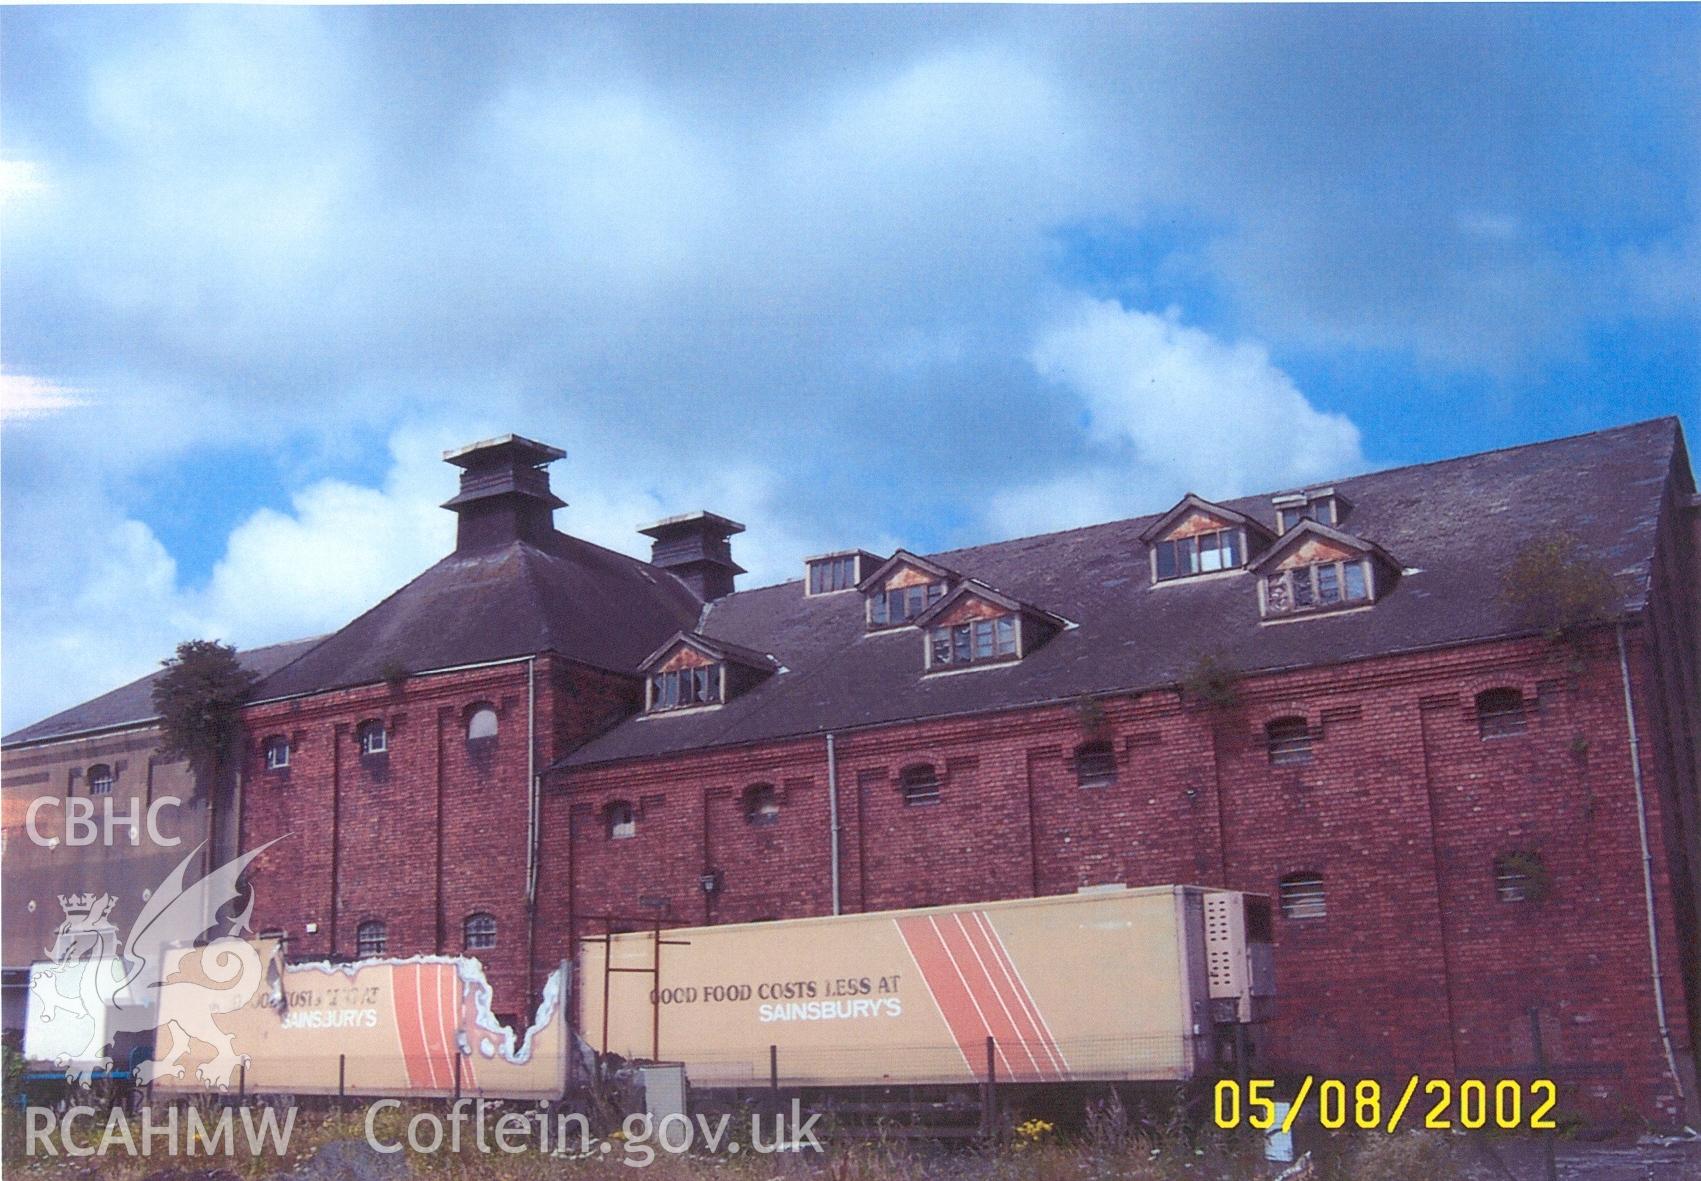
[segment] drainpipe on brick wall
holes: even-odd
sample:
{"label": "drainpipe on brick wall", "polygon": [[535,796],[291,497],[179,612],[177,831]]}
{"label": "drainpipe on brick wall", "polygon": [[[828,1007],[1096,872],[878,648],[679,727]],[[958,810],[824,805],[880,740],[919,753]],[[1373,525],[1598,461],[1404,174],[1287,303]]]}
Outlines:
{"label": "drainpipe on brick wall", "polygon": [[528,807],[526,881],[526,944],[525,979],[526,1011],[530,1015],[535,997],[533,983],[535,955],[536,889],[538,872],[539,818],[538,786],[535,763],[535,656],[527,660],[527,699],[528,703],[527,760]]}
{"label": "drainpipe on brick wall", "polygon": [[1620,621],[1615,629],[1629,739],[1630,760],[1637,808],[1648,937],[1657,1020],[1665,1054],[1679,1101],[1684,1100],[1684,1089],[1673,1048],[1665,1003],[1661,969],[1646,807],[1639,741],[1625,640],[1625,625]]}
{"label": "drainpipe on brick wall", "polygon": [[829,805],[830,851],[830,873],[832,914],[839,915],[842,911],[841,888],[841,837],[842,827],[840,822],[835,735],[829,731],[826,735],[826,749]]}

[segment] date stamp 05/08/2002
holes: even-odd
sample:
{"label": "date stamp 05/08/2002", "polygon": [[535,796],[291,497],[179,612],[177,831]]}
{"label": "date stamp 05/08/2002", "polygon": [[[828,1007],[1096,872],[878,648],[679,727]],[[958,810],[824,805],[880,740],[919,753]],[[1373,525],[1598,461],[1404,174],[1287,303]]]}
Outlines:
{"label": "date stamp 05/08/2002", "polygon": [[1290,1100],[1280,1095],[1275,1079],[1219,1080],[1214,1089],[1213,1118],[1217,1126],[1228,1130],[1244,1126],[1263,1131],[1290,1132],[1308,1106],[1315,1104],[1315,1119],[1326,1129],[1382,1130],[1392,1134],[1403,1125],[1445,1130],[1454,1128],[1550,1131],[1558,1127],[1552,1116],[1557,1097],[1556,1085],[1551,1079],[1452,1080],[1411,1077],[1397,1096],[1374,1079],[1346,1080],[1306,1075]]}

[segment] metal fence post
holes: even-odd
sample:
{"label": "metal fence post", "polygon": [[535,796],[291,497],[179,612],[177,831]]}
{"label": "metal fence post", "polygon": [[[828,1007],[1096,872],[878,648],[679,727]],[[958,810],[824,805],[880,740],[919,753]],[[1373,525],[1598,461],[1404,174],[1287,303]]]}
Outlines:
{"label": "metal fence post", "polygon": [[988,1035],[986,1039],[986,1079],[983,1087],[982,1110],[982,1135],[990,1140],[996,1133],[996,1041],[994,1035]]}
{"label": "metal fence post", "polygon": [[[1540,1023],[1540,1012],[1538,1007],[1532,1005],[1528,1010],[1531,1026],[1531,1031],[1535,1063],[1538,1077],[1546,1076],[1548,1064],[1545,1053]],[[1553,1130],[1548,1130],[1543,1132],[1544,1156],[1544,1168],[1547,1181],[1557,1181],[1558,1177]]]}
{"label": "metal fence post", "polygon": [[346,1053],[339,1055],[338,1078],[338,1097],[340,1101],[346,1099]]}
{"label": "metal fence post", "polygon": [[462,1078],[462,1057],[457,1047],[454,1060],[454,1099],[459,1100],[461,1096]]}

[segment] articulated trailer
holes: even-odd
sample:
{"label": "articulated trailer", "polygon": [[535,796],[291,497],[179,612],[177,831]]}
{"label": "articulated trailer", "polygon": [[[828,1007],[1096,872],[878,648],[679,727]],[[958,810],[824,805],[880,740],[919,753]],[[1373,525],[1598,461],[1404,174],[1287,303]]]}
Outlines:
{"label": "articulated trailer", "polygon": [[1190,886],[1096,888],[1072,895],[758,923],[592,935],[582,941],[579,965],[580,1034],[593,1049],[632,1060],[680,1063],[693,1087],[877,1087],[969,1084],[1187,1081],[1217,1065],[1223,1045],[1244,1044],[1233,1028],[1266,1019],[1272,1002],[1269,901],[1264,896]]}

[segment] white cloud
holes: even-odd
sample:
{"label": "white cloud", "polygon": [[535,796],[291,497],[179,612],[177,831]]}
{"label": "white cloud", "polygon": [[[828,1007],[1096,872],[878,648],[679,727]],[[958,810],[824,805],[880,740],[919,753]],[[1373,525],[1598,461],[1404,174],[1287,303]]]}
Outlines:
{"label": "white cloud", "polygon": [[1189,489],[1212,499],[1291,486],[1320,477],[1349,474],[1365,466],[1357,427],[1345,416],[1318,411],[1259,343],[1226,342],[1182,323],[1176,310],[1158,314],[1123,308],[1114,301],[1079,299],[1042,334],[1030,358],[1039,375],[1080,398],[1086,410],[1086,433],[1095,450],[1089,468],[1000,494],[992,503],[991,520],[1000,533],[1029,532],[1160,510]]}
{"label": "white cloud", "polygon": [[10,421],[43,416],[84,405],[84,390],[62,386],[50,380],[19,374],[0,374],[0,421]]}

